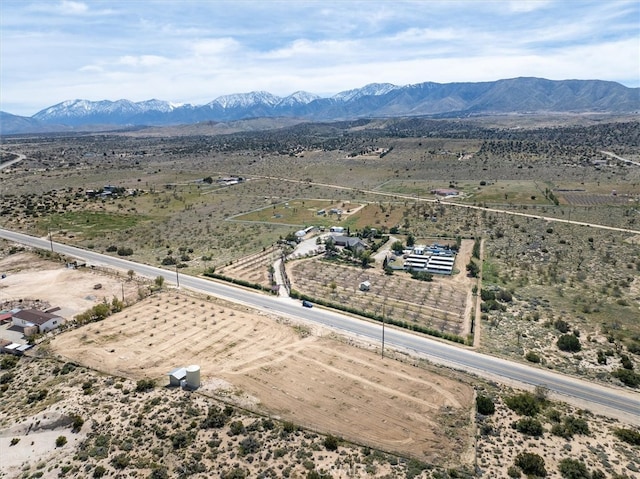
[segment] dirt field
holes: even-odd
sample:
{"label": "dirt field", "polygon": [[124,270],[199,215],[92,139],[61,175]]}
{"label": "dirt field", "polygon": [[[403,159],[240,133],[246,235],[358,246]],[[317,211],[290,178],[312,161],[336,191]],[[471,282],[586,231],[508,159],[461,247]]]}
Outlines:
{"label": "dirt field", "polygon": [[[58,313],[66,319],[72,319],[74,315],[83,312],[105,299],[109,302],[114,296],[121,300],[124,292],[125,300],[132,301],[137,298],[138,284],[133,281],[127,281],[125,276],[109,275],[88,268],[71,269],[28,253],[19,253],[0,259],[0,273],[8,275],[0,281],[0,309],[9,309],[19,305],[20,301],[25,302],[31,301],[39,303],[41,307],[60,307]],[[100,289],[93,289],[98,284],[102,285]]]}
{"label": "dirt field", "polygon": [[[167,292],[150,298],[106,320],[58,336],[50,345],[57,355],[107,373],[138,379],[148,377],[167,383],[166,374],[175,367],[196,364],[201,366],[202,383],[201,391],[252,409],[270,413],[312,429],[337,434],[354,441],[418,457],[436,463],[449,462],[466,453],[469,438],[470,414],[473,392],[469,386],[401,362],[380,359],[372,353],[324,336],[318,330],[310,334],[305,327],[294,328],[270,317],[201,301],[185,295]],[[455,434],[443,435],[441,429],[456,426]]]}
{"label": "dirt field", "polygon": [[[50,348],[55,355],[106,373],[133,379],[152,378],[163,384],[168,382],[166,374],[175,367],[200,364],[203,384],[200,391],[257,411],[266,412],[315,430],[332,433],[353,441],[412,456],[437,464],[457,463],[462,455],[470,461],[472,387],[468,385],[409,364],[387,358],[383,360],[372,352],[348,344],[325,333],[233,305],[214,303],[172,290],[148,298],[103,321],[59,334],[51,341]],[[3,295],[12,297],[33,294],[51,303],[82,311],[91,306],[86,298],[94,293],[93,285],[99,281],[107,298],[121,289],[121,281],[89,271],[73,270],[23,254],[6,257],[0,264],[3,270],[11,272],[3,281]],[[37,289],[43,276],[48,277],[47,288]]]}

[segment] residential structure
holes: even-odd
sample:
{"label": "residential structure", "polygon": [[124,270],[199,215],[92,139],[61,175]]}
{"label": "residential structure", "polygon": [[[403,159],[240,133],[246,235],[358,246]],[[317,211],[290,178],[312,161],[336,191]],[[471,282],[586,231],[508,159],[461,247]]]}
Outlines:
{"label": "residential structure", "polygon": [[12,323],[16,326],[26,329],[35,327],[38,333],[43,333],[59,327],[64,322],[64,318],[55,314],[47,313],[33,309],[26,309],[22,310],[14,310],[11,312],[12,316]]}

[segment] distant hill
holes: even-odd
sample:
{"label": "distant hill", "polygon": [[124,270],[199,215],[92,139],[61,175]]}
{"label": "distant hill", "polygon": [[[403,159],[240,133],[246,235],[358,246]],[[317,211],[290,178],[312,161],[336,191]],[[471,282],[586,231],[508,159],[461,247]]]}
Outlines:
{"label": "distant hill", "polygon": [[284,98],[262,91],[222,96],[204,105],[178,104],[155,99],[139,102],[127,100],[109,101],[69,100],[47,108],[30,117],[21,117],[5,113],[0,115],[0,134],[80,130],[87,130],[195,124],[202,122],[226,122],[256,118],[293,118],[310,121],[329,121],[365,118],[413,117],[465,117],[514,113],[608,113],[615,114],[640,112],[640,88],[629,88],[614,82],[595,80],[567,80],[555,81],[538,78],[516,78],[490,82],[441,84],[432,82],[403,86],[388,84],[371,84],[362,88],[341,92],[327,99],[307,92],[296,92]]}

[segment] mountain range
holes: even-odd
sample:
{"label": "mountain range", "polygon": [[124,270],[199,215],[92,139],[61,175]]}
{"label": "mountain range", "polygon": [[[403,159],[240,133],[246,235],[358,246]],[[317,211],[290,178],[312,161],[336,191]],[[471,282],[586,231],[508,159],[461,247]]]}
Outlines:
{"label": "mountain range", "polygon": [[375,83],[356,89],[341,92],[327,99],[301,90],[283,98],[264,91],[221,96],[204,105],[178,104],[154,99],[138,102],[127,100],[108,101],[70,100],[48,107],[28,118],[0,111],[0,134],[95,130],[147,126],[162,126],[210,122],[225,122],[253,118],[287,117],[315,121],[328,121],[362,118],[405,117],[427,116],[432,117],[462,117],[516,113],[634,113],[640,111],[640,88],[628,88],[618,83],[598,80],[552,80],[525,77],[488,82],[443,84],[431,82],[402,86],[385,83]]}

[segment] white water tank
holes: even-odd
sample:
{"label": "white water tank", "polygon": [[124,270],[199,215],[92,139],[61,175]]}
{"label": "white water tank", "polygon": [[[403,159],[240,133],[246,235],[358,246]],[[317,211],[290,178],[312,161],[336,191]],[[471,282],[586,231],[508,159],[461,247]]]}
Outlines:
{"label": "white water tank", "polygon": [[200,366],[196,365],[191,365],[186,368],[186,386],[191,389],[197,389],[200,385]]}

